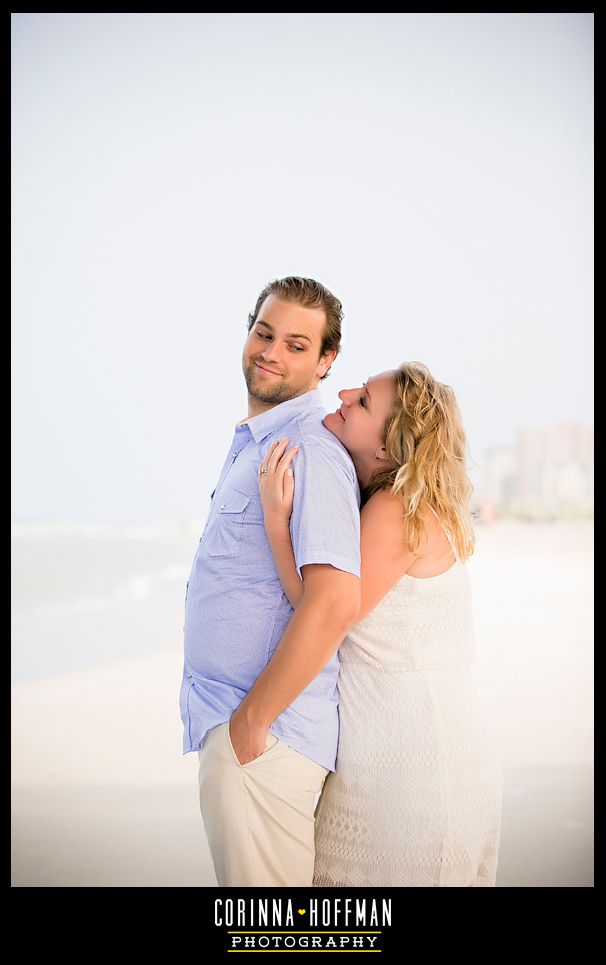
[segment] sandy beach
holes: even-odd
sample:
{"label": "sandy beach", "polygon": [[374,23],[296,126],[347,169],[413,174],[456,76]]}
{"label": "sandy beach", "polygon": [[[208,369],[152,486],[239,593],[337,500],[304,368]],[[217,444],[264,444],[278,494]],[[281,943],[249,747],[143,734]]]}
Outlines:
{"label": "sandy beach", "polygon": [[[20,652],[18,677],[13,684],[13,886],[143,886],[208,887],[216,884],[197,804],[197,754],[182,755],[178,697],[182,665],[181,571],[187,568],[191,534],[184,534],[184,552],[172,561],[175,589],[162,616],[163,643],[146,652],[105,659],[103,653],[89,655],[88,662],[68,670],[26,678],[27,660]],[[593,833],[592,653],[593,529],[591,521],[531,524],[509,522],[478,528],[478,551],[470,564],[478,645],[477,680],[501,748],[506,780],[498,887],[591,886]],[[17,608],[14,624],[33,615]],[[146,596],[140,592],[141,613],[145,614]]]}

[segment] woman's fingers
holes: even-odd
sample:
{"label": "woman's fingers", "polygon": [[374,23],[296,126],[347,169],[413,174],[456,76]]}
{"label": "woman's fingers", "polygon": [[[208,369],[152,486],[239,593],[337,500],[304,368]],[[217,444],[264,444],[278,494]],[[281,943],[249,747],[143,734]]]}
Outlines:
{"label": "woman's fingers", "polygon": [[289,439],[287,437],[282,440],[274,440],[260,466],[259,471],[260,477],[277,474],[283,476],[290,464],[294,456],[300,447],[297,445],[288,450]]}
{"label": "woman's fingers", "polygon": [[268,466],[270,473],[275,472],[280,460],[284,453],[289,442],[288,438],[283,439],[285,440],[279,441],[274,445],[270,451]]}
{"label": "woman's fingers", "polygon": [[289,468],[283,478],[283,488],[282,493],[283,505],[288,508],[290,514],[291,514],[294,501],[294,489],[295,485],[294,480],[293,470]]}
{"label": "woman's fingers", "polygon": [[274,450],[278,443],[278,440],[274,440],[274,441],[269,448],[259,468],[259,475],[263,469],[263,471],[269,470],[269,466],[270,460]]}
{"label": "woman's fingers", "polygon": [[294,499],[294,479],[291,464],[300,447],[296,445],[287,450],[289,440],[287,438],[281,441],[275,441],[269,449],[259,469],[259,489],[265,520],[271,519],[275,516],[281,519],[286,512],[286,519],[291,515]]}
{"label": "woman's fingers", "polygon": [[286,451],[286,446],[289,440],[285,440],[283,449],[282,446],[276,448],[275,455],[275,463],[273,470],[276,476],[283,478],[294,456],[297,452],[299,448],[297,444]]}
{"label": "woman's fingers", "polygon": [[291,463],[300,446],[292,446],[281,458],[276,468],[275,475],[276,484],[285,501],[292,501],[292,494],[294,490],[294,483],[293,472],[291,468]]}
{"label": "woman's fingers", "polygon": [[282,475],[286,472],[290,465],[299,448],[298,444],[290,448],[281,458],[277,467],[277,469]]}
{"label": "woman's fingers", "polygon": [[284,504],[289,506],[292,511],[294,496],[294,475],[291,466],[292,460],[298,451],[300,447],[297,445],[288,450],[282,459],[279,467],[282,479],[282,491]]}

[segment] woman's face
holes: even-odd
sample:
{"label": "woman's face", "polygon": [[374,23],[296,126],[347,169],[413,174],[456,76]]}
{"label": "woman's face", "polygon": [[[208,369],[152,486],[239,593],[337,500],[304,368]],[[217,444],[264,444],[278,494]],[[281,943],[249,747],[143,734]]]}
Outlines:
{"label": "woman's face", "polygon": [[371,378],[360,388],[342,390],[338,395],[342,403],[339,409],[324,418],[323,423],[341,442],[348,450],[354,462],[361,482],[367,485],[371,472],[381,464],[377,457],[378,451],[383,457],[384,431],[385,423],[395,400],[395,382],[394,371],[390,370]]}

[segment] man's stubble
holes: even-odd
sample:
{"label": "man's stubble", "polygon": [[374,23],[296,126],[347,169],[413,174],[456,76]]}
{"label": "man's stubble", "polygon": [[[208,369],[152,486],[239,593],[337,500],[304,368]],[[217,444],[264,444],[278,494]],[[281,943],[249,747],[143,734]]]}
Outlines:
{"label": "man's stubble", "polygon": [[257,382],[258,378],[255,362],[251,360],[247,364],[243,362],[243,372],[249,396],[261,403],[267,405],[276,405],[289,400],[310,390],[304,387],[298,390],[288,381],[281,381],[276,385],[264,387]]}

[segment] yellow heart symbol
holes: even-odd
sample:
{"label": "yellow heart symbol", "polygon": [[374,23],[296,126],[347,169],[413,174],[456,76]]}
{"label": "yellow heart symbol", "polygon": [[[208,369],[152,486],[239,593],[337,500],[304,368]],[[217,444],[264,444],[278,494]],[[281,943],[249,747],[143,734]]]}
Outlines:
{"label": "yellow heart symbol", "polygon": [[304,909],[298,909],[298,913],[301,915],[302,915],[306,914],[306,910]]}

